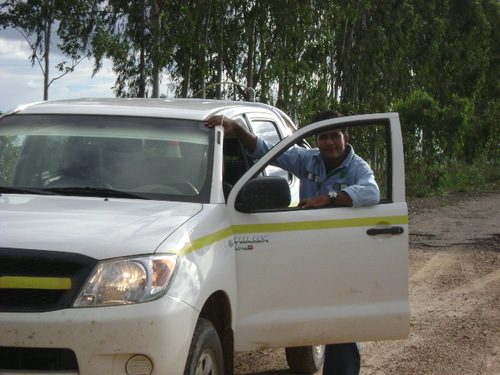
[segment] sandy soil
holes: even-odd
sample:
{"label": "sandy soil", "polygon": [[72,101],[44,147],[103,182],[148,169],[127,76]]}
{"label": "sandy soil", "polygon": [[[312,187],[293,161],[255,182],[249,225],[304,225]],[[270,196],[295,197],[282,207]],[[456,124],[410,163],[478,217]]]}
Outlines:
{"label": "sandy soil", "polygon": [[[500,375],[500,193],[497,185],[496,189],[470,194],[455,194],[444,197],[419,199],[409,202],[410,232],[410,299],[412,311],[410,335],[408,339],[391,341],[362,343],[362,375]],[[283,349],[236,354],[235,375],[292,375],[287,366]]]}

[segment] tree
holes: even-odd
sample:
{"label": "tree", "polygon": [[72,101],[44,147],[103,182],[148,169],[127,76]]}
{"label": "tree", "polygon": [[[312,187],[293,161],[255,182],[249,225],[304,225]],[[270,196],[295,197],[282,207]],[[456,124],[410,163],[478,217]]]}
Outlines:
{"label": "tree", "polygon": [[169,26],[166,20],[168,2],[159,0],[143,0],[139,1],[125,0],[112,0],[108,1],[96,0],[97,8],[93,19],[87,18],[88,31],[79,37],[80,41],[92,49],[95,60],[94,73],[100,69],[104,58],[110,58],[117,76],[114,90],[117,96],[134,97],[144,97],[149,96],[148,92],[150,88],[154,97],[159,97],[161,76],[162,71],[172,57],[172,44],[168,34]]}
{"label": "tree", "polygon": [[[421,173],[421,166],[416,161],[425,162],[429,172],[424,178],[436,177],[432,183],[439,184],[439,175],[448,163],[498,160],[498,132],[500,57],[500,4],[494,0],[448,0],[438,1],[404,0],[313,0],[303,1],[281,0],[88,0],[25,0],[9,0],[2,4],[1,26],[15,26],[27,34],[36,36],[33,46],[34,56],[48,56],[50,27],[56,28],[62,51],[67,57],[93,56],[95,60],[94,73],[100,69],[104,58],[111,58],[117,78],[114,90],[120,96],[159,96],[162,73],[175,96],[188,97],[199,91],[201,97],[246,99],[245,86],[255,89],[259,101],[276,105],[290,114],[299,124],[325,108],[338,109],[346,114],[401,110],[411,176]],[[227,80],[235,85],[219,85]],[[62,71],[71,67],[60,65]]]}
{"label": "tree", "polygon": [[[73,6],[73,1],[69,1],[63,5],[62,2],[54,0],[45,0],[41,1],[31,0],[24,1],[18,0],[3,1],[0,5],[2,12],[0,16],[0,26],[3,28],[14,28],[20,33],[30,46],[31,54],[29,58],[33,66],[38,64],[43,74],[44,78],[43,100],[48,100],[49,95],[48,91],[51,84],[74,70],[75,68],[86,56],[82,56],[81,52],[82,48],[74,46],[74,40],[63,39],[58,46],[72,62],[62,61],[55,66],[60,73],[57,77],[50,79],[50,55],[53,33],[53,29],[63,17],[67,8]],[[63,22],[57,29],[57,35],[70,35],[69,31],[65,28]]]}

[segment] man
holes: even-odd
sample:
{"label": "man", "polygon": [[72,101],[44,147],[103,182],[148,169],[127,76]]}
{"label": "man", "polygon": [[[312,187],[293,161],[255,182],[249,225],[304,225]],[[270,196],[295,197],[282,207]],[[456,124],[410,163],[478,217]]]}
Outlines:
{"label": "man", "polygon": [[[317,149],[291,148],[279,157],[274,164],[296,175],[300,180],[300,199],[299,206],[304,208],[328,206],[328,205],[357,207],[377,204],[380,198],[380,192],[375,180],[373,172],[367,163],[354,153],[352,146],[348,144],[349,138],[347,128],[323,131],[316,136]],[[326,345],[323,375],[358,375],[360,370],[360,357],[358,345],[354,343]],[[274,146],[246,130],[242,125],[235,121],[221,116],[215,116],[206,120],[206,126],[210,128],[219,125],[223,126],[225,133],[232,132],[240,139],[248,151],[251,158],[258,159]],[[342,116],[339,112],[333,111],[320,112],[314,119],[315,122]]]}

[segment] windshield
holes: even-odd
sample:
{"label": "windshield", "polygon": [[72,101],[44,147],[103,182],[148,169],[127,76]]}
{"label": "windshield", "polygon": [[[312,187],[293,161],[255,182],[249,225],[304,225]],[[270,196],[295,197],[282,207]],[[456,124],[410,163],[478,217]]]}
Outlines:
{"label": "windshield", "polygon": [[209,196],[211,161],[209,130],[201,122],[175,119],[90,115],[12,115],[0,119],[0,185],[3,192],[104,196],[201,202],[206,202]]}

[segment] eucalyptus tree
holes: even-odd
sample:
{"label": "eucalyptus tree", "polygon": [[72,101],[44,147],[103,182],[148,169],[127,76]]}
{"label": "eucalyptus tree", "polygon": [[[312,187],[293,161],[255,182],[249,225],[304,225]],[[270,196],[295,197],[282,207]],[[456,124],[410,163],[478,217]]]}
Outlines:
{"label": "eucalyptus tree", "polygon": [[[253,89],[258,89],[259,101],[267,102],[272,101],[274,85],[273,78],[269,73],[270,62],[276,58],[277,44],[276,21],[272,16],[272,1],[267,0],[257,1],[244,1],[238,0],[233,2],[225,24],[226,36],[224,40],[223,68],[231,80]],[[243,98],[246,93],[241,86],[236,86],[233,93]]]}
{"label": "eucalyptus tree", "polygon": [[128,0],[114,0],[104,1],[100,0],[99,16],[93,26],[89,42],[92,46],[96,70],[101,69],[103,58],[108,58],[112,61],[113,69],[117,75],[114,89],[117,96],[131,96],[143,97],[148,96],[148,88],[151,87],[153,98],[160,95],[159,89],[161,73],[171,56],[172,47],[168,37],[168,25],[165,21],[165,9],[168,2],[160,0],[144,0],[140,1]]}
{"label": "eucalyptus tree", "polygon": [[[260,8],[259,2],[236,0],[213,0],[205,2],[201,2],[194,0],[174,0],[170,2],[173,28],[169,36],[175,41],[174,54],[174,60],[169,67],[178,85],[177,94],[186,97],[194,93],[201,97],[211,96],[221,98],[224,92],[226,97],[246,97],[245,86],[255,87],[253,57],[256,48],[255,41],[255,9]],[[221,83],[234,83],[223,88]]]}
{"label": "eucalyptus tree", "polygon": [[174,83],[176,90],[176,95],[183,97],[188,97],[192,83],[193,70],[198,70],[196,73],[201,79],[193,79],[198,82],[203,81],[205,58],[200,65],[195,63],[206,48],[203,42],[203,23],[206,22],[206,15],[205,8],[211,6],[211,2],[200,2],[193,0],[171,0],[167,9],[167,21],[170,26],[169,38],[173,41],[172,60],[166,65]]}
{"label": "eucalyptus tree", "polygon": [[[413,84],[416,89],[426,93],[439,107],[441,111],[436,119],[420,130],[425,138],[427,147],[433,142],[439,142],[439,147],[450,160],[461,158],[471,162],[481,156],[492,145],[492,131],[498,123],[498,118],[492,121],[491,113],[498,113],[498,47],[500,43],[498,31],[499,4],[487,1],[468,1],[446,0],[438,2],[425,2],[411,1],[414,8],[414,26],[412,31],[413,47],[409,55]],[[412,122],[410,117],[405,123]],[[495,47],[497,57],[495,62]]]}
{"label": "eucalyptus tree", "polygon": [[475,132],[466,138],[466,142],[464,146],[465,157],[468,162],[475,160],[480,156],[488,160],[500,161],[500,149],[498,146],[500,143],[500,111],[500,3],[495,0],[483,0],[482,3],[484,11],[490,31],[488,38],[489,43],[488,56],[488,66],[486,70],[486,80],[484,89],[479,91],[476,97],[474,124]]}
{"label": "eucalyptus tree", "polygon": [[[0,26],[4,28],[13,28],[19,31],[29,45],[31,50],[30,60],[33,65],[38,64],[44,77],[43,94],[43,99],[48,101],[49,93],[49,88],[52,83],[73,71],[84,58],[89,56],[90,52],[74,37],[73,28],[78,19],[78,15],[88,13],[93,3],[76,0],[68,0],[64,1],[56,0],[8,0],[1,3]],[[50,79],[50,56],[54,34],[54,30],[59,39],[57,46],[69,60],[65,60],[55,65],[59,75]]]}

